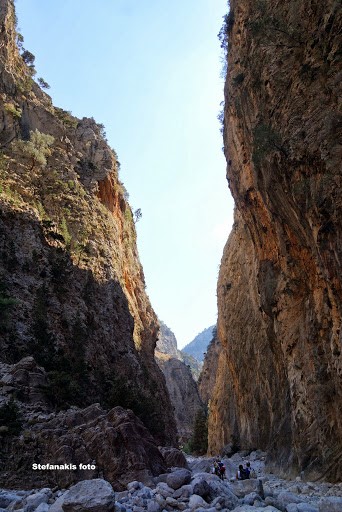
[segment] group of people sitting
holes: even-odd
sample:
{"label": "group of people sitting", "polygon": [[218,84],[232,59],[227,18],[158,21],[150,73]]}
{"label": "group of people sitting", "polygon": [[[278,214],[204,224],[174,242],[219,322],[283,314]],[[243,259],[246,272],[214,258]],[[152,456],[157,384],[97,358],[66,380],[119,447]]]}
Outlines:
{"label": "group of people sitting", "polygon": [[248,463],[247,461],[246,466],[244,469],[243,465],[239,465],[239,468],[237,472],[236,477],[239,480],[243,480],[257,477],[255,470],[253,468],[252,469],[249,461]]}
{"label": "group of people sitting", "polygon": [[[241,480],[243,480],[253,478],[257,478],[256,472],[255,471],[251,466],[250,462],[247,462],[245,467],[244,468],[242,464],[240,465],[236,475],[236,479]],[[224,464],[221,460],[218,459],[214,461],[213,470],[214,474],[216,474],[222,480],[224,480],[226,471],[226,468]]]}

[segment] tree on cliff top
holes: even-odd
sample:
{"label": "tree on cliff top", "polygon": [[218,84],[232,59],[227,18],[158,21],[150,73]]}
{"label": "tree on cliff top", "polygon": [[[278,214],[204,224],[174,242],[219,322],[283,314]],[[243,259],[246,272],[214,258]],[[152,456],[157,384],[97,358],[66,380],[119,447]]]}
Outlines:
{"label": "tree on cliff top", "polygon": [[37,129],[34,131],[30,131],[30,140],[26,141],[20,140],[12,142],[12,146],[13,150],[19,153],[26,158],[31,159],[31,171],[37,164],[41,167],[45,167],[47,163],[47,157],[51,155],[51,150],[50,148],[54,142],[54,137],[50,135],[39,132]]}

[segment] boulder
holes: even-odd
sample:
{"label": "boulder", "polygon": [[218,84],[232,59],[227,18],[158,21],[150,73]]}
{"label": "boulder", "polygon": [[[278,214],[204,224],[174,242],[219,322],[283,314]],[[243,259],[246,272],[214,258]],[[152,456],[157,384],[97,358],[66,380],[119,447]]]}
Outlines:
{"label": "boulder", "polygon": [[183,499],[184,498],[189,498],[193,492],[192,487],[189,483],[188,485],[184,485],[178,489],[173,493],[173,497],[177,499],[179,498]]}
{"label": "boulder", "polygon": [[301,497],[296,494],[287,491],[283,491],[278,494],[274,503],[277,508],[281,511],[283,512],[287,512],[286,507],[290,504],[298,504],[303,502],[303,497]]}
{"label": "boulder", "polygon": [[161,508],[158,502],[154,500],[152,500],[148,502],[147,507],[147,512],[161,512]]}
{"label": "boulder", "polygon": [[64,500],[64,495],[60,495],[56,500],[51,506],[49,510],[49,512],[63,512],[63,508],[62,507]]}
{"label": "boulder", "polygon": [[[7,463],[10,467],[10,480],[5,484],[30,487],[34,476],[34,487],[51,485],[66,488],[80,481],[97,478],[99,475],[111,483],[115,490],[125,490],[128,483],[137,480],[149,486],[154,485],[153,477],[166,471],[166,465],[154,439],[141,421],[132,411],[117,407],[107,412],[98,404],[93,404],[87,408],[81,409],[75,407],[53,414],[51,418],[38,421],[31,426],[29,438],[24,438],[11,446],[11,460]],[[52,461],[56,464],[74,463],[76,470],[27,471],[27,467],[35,460]],[[80,469],[79,463],[89,465],[90,469]],[[0,473],[0,485],[5,479],[5,475]],[[25,445],[25,455],[21,445]]]}
{"label": "boulder", "polygon": [[4,491],[0,491],[0,508],[4,508],[5,509],[13,502],[18,502],[22,500],[22,498],[18,496],[18,495],[11,491],[7,491],[3,490]]}
{"label": "boulder", "polygon": [[309,503],[299,503],[301,504],[297,504],[297,506],[298,512],[319,512],[318,505],[317,506]]}
{"label": "boulder", "polygon": [[177,467],[189,469],[187,461],[183,452],[175,448],[171,447],[161,447],[159,449],[164,458],[165,461],[168,468],[175,467]]}
{"label": "boulder", "polygon": [[189,467],[194,475],[198,473],[203,473],[201,472],[210,473],[211,474],[215,458],[202,458],[204,459],[198,458],[194,458],[196,459],[189,461],[188,459],[188,463]]}
{"label": "boulder", "polygon": [[261,500],[261,498],[259,494],[255,492],[253,492],[247,495],[243,498],[243,503],[249,505],[253,505],[256,500],[262,501]]}
{"label": "boulder", "polygon": [[167,483],[163,482],[159,482],[156,487],[156,492],[160,494],[163,498],[167,498],[168,497],[173,496],[173,488],[169,487],[169,486]]}
{"label": "boulder", "polygon": [[65,493],[62,508],[64,512],[110,512],[114,511],[115,505],[115,495],[112,487],[110,483],[102,479],[96,479],[92,480],[87,480],[79,482],[71,488]]}
{"label": "boulder", "polygon": [[202,497],[195,494],[194,494],[190,497],[189,502],[189,508],[192,510],[197,509],[201,507],[207,507],[207,504]]}
{"label": "boulder", "polygon": [[48,501],[52,496],[52,492],[50,489],[46,488],[47,489],[43,489],[38,492],[28,496],[25,501],[24,510],[24,512],[32,512],[36,510],[40,504],[47,503]]}
{"label": "boulder", "polygon": [[48,512],[50,508],[50,506],[48,505],[49,504],[44,502],[40,504],[35,510],[35,512]]}
{"label": "boulder", "polygon": [[318,504],[318,511],[321,512],[341,512],[342,510],[342,497],[335,497],[329,496],[331,497],[325,497],[320,500]]}
{"label": "boulder", "polygon": [[191,482],[193,490],[197,484],[205,480],[211,490],[206,498],[208,501],[212,501],[216,498],[221,497],[225,497],[225,508],[232,510],[238,503],[238,499],[232,491],[227,485],[224,481],[220,480],[220,478],[213,474],[200,473],[200,474],[195,475]]}
{"label": "boulder", "polygon": [[253,492],[257,493],[264,499],[264,494],[262,481],[258,479],[248,479],[246,480],[238,480],[234,481],[231,485],[233,493],[240,498],[242,498],[247,495]]}
{"label": "boulder", "polygon": [[191,479],[191,473],[189,470],[185,469],[179,469],[175,471],[168,475],[166,481],[168,486],[175,490],[186,484],[190,483]]}
{"label": "boulder", "polygon": [[208,497],[209,497],[211,489],[209,485],[206,480],[203,479],[198,482],[194,484],[193,489],[193,493],[200,496],[205,499]]}

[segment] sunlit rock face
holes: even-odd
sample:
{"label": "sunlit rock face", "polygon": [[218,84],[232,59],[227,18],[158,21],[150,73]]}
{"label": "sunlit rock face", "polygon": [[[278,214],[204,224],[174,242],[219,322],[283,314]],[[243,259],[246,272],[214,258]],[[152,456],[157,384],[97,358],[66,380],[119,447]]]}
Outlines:
{"label": "sunlit rock face", "polygon": [[[133,409],[159,444],[173,445],[176,441],[176,427],[164,377],[154,360],[154,350],[160,326],[145,291],[145,281],[136,246],[136,231],[126,192],[118,177],[119,165],[116,154],[109,146],[104,136],[103,127],[90,118],[77,119],[68,112],[53,106],[51,99],[32,79],[32,70],[20,55],[15,42],[17,37],[13,1],[0,0],[0,140],[1,146],[0,175],[0,358],[2,363],[12,365],[27,357],[33,357],[35,362],[45,373],[44,381],[30,393],[17,394],[11,385],[3,386],[0,406],[12,397],[22,404],[25,429],[26,401],[35,408],[35,396],[45,411],[64,409],[74,406],[85,407],[97,402],[107,409],[119,406]],[[15,444],[17,440],[6,437],[6,445]]]}
{"label": "sunlit rock face", "polygon": [[177,341],[173,332],[164,322],[160,322],[160,332],[158,338],[155,355],[157,362],[165,377],[167,387],[173,407],[177,427],[179,443],[182,444],[187,443],[193,434],[195,420],[197,415],[203,408],[203,404],[199,394],[197,384],[194,379],[189,365],[183,361],[183,353],[177,349]]}
{"label": "sunlit rock face", "polygon": [[280,2],[272,1],[232,0],[226,27],[229,36],[228,55],[228,74],[225,87],[224,140],[229,184],[236,203],[236,222],[223,254],[218,283],[218,333],[221,349],[209,420],[209,452],[215,453],[234,438],[244,448],[262,448],[269,451],[269,463],[282,468],[285,473],[303,471],[311,478],[341,479],[342,427],[342,406],[341,263],[342,259],[341,228],[341,122],[340,105],[342,77],[341,64],[341,9],[338,2],[300,1]]}

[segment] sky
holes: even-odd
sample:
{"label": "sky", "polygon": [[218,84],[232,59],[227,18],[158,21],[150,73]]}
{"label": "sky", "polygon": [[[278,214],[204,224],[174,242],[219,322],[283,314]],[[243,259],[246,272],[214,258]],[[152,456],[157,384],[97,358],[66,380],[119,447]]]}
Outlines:
{"label": "sky", "polygon": [[233,202],[227,185],[220,127],[217,117],[223,97],[222,54],[217,36],[227,9],[227,0],[37,0],[16,0],[19,30],[24,37],[24,47],[35,55],[36,74],[51,85],[49,92],[55,105],[70,111],[78,117],[94,117],[97,122],[104,124],[109,144],[117,153],[121,164],[120,177],[129,193],[132,210],[141,208],[142,218],[137,222],[138,248],[144,271],[148,294],[156,314],[175,332],[180,349],[206,327],[215,324],[217,316],[216,285],[222,252],[233,222]]}

